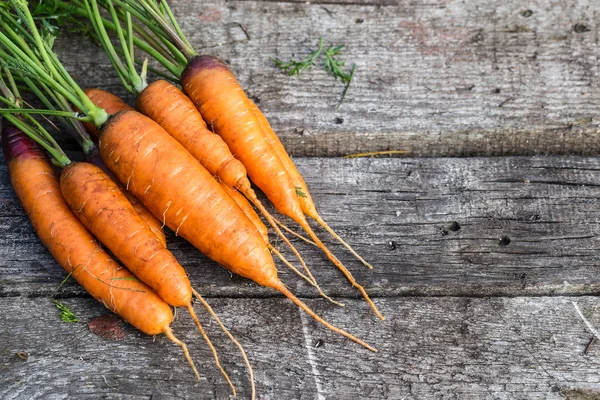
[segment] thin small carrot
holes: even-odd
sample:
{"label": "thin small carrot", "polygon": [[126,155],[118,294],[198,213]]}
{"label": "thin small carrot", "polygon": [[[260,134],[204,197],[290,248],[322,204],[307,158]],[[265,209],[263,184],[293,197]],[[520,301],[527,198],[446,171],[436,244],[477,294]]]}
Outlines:
{"label": "thin small carrot", "polygon": [[58,180],[52,166],[40,147],[19,130],[5,122],[2,129],[2,143],[12,185],[32,224],[40,239],[60,265],[95,298],[141,331],[149,335],[156,335],[163,333],[172,341],[181,347],[198,380],[199,376],[185,344],[175,337],[170,327],[173,317],[170,307],[150,288],[138,280],[127,270],[119,266],[100,246],[70,210],[61,193]]}
{"label": "thin small carrot", "polygon": [[345,276],[352,285],[358,289],[379,318],[385,319],[361,285],[357,283],[351,273],[330,251],[315,234],[306,219],[300,199],[308,194],[301,192],[306,186],[299,187],[288,171],[285,164],[271,144],[265,132],[264,122],[256,114],[243,90],[227,66],[216,57],[208,56],[197,56],[189,62],[181,77],[183,89],[198,108],[205,120],[224,140],[235,155],[245,166],[251,179],[267,196],[279,212],[290,217],[299,224],[310,237]]}
{"label": "thin small carrot", "polygon": [[283,294],[322,324],[371,350],[377,351],[363,341],[323,320],[287,289],[277,276],[277,271],[264,240],[251,222],[206,169],[154,121],[134,111],[123,111],[110,118],[101,130],[99,145],[100,153],[107,165],[128,188],[156,215],[162,215],[164,221],[174,232],[187,240],[209,257],[234,272],[265,286],[273,288]]}

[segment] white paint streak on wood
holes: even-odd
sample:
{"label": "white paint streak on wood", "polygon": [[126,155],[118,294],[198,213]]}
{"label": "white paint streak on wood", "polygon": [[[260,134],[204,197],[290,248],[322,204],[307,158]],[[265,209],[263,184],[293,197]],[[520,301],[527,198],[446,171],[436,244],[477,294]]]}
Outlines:
{"label": "white paint streak on wood", "polygon": [[321,375],[318,368],[318,361],[314,353],[313,340],[308,327],[308,317],[302,309],[297,309],[300,315],[305,345],[307,352],[308,361],[311,367],[311,371],[315,381],[316,392],[317,400],[326,400],[326,397],[324,396],[321,381]]}
{"label": "white paint streak on wood", "polygon": [[571,302],[577,313],[584,323],[588,329],[596,338],[596,339],[600,340],[600,335],[599,333],[583,314],[578,305],[575,301],[571,301]]}

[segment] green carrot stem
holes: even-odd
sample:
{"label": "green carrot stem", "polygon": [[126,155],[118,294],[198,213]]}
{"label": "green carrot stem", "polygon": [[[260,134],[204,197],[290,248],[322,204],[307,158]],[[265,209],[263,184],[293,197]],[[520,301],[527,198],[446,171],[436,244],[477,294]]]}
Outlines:
{"label": "green carrot stem", "polygon": [[[41,86],[49,96],[52,97],[52,101],[34,84],[32,80],[27,77],[23,77],[23,80],[32,92],[41,100],[44,105],[50,109],[56,109],[54,105],[56,104],[61,110],[68,112],[73,112],[72,108],[68,102],[64,97],[57,95],[44,86]],[[95,145],[89,136],[89,135],[79,120],[71,118],[59,117],[64,124],[70,126],[75,133],[75,138],[86,154],[95,149]]]}
{"label": "green carrot stem", "polygon": [[160,11],[153,7],[151,2],[144,0],[138,0],[138,1],[150,15],[155,22],[163,29],[165,34],[170,38],[172,42],[177,48],[180,51],[185,55],[186,61],[188,61],[192,58],[199,54],[194,50],[192,46],[187,43],[187,40],[182,39],[177,32],[172,28],[164,17],[160,13]]}
{"label": "green carrot stem", "polygon": [[[128,41],[126,40],[113,4],[112,1],[108,0],[109,12],[113,19],[115,26],[117,35],[123,49],[123,55],[129,71],[128,77],[136,94],[138,94],[142,92],[148,84],[138,75],[134,64],[133,47],[128,47]],[[131,29],[131,14],[126,11],[126,20],[129,32]],[[99,12],[97,7],[96,0],[91,0],[95,5],[94,12]],[[107,37],[106,30],[101,26],[102,30]],[[112,45],[110,42],[106,45]],[[130,33],[130,38],[132,37]]]}
{"label": "green carrot stem", "polygon": [[[131,92],[136,92],[130,84],[127,67],[122,62],[110,40],[108,35],[100,18],[100,14],[96,0],[86,0],[84,2],[88,16],[98,39],[101,44],[119,77],[126,89]],[[120,30],[120,27],[115,28]]]}
{"label": "green carrot stem", "polygon": [[177,63],[185,65],[188,59],[179,49],[176,45],[171,42],[168,32],[165,31],[164,26],[155,23],[152,16],[148,18],[145,14],[147,14],[144,7],[136,3],[140,3],[139,1],[125,0],[113,0],[114,3],[123,9],[128,11],[146,27],[153,33],[154,33],[177,61]]}
{"label": "green carrot stem", "polygon": [[[59,92],[68,99],[72,103],[82,110],[87,110],[87,109],[77,96],[76,96],[60,84],[47,73],[45,69],[41,67],[38,60],[34,60],[27,56],[27,54],[16,45],[0,30],[0,44],[5,46],[5,48],[13,54],[12,61],[18,63],[20,62],[26,64],[36,75],[36,79],[43,80],[56,91]],[[0,50],[0,55],[5,60],[12,55]]]}
{"label": "green carrot stem", "polygon": [[193,47],[186,37],[181,29],[168,4],[165,0],[160,3],[161,10],[166,14],[177,33],[179,38],[185,43],[188,48],[195,52],[193,49]]}
{"label": "green carrot stem", "polygon": [[18,114],[37,115],[41,115],[63,117],[72,118],[84,122],[88,122],[93,123],[94,121],[91,116],[82,116],[76,112],[69,112],[57,110],[48,109],[44,110],[38,109],[27,109],[5,108],[0,108],[0,114]]}

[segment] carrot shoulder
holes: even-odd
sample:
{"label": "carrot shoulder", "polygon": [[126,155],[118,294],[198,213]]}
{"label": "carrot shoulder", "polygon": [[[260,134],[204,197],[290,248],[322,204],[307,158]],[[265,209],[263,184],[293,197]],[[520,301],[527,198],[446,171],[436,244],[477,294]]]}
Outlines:
{"label": "carrot shoulder", "polygon": [[[84,90],[85,93],[94,104],[103,109],[110,114],[114,114],[120,111],[133,109],[119,97],[111,93],[101,89],[95,88],[89,88]],[[94,124],[85,122],[84,125],[89,134],[94,138],[97,139],[98,135],[98,131]]]}

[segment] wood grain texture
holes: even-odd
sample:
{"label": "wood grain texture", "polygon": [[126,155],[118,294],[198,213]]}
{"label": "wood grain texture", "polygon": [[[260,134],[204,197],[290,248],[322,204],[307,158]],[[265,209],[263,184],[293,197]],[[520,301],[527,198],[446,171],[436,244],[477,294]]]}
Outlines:
{"label": "wood grain texture", "polygon": [[[322,231],[321,235],[369,292],[376,296],[421,295],[464,295],[469,296],[579,294],[600,294],[600,264],[598,260],[598,234],[600,230],[600,161],[595,158],[567,157],[515,157],[511,158],[425,159],[327,159],[300,158],[296,161],[325,219],[364,256],[376,266],[370,272]],[[55,292],[65,275],[39,243],[9,186],[6,171],[2,166],[0,180],[0,296],[49,295]],[[208,296],[270,296],[272,292],[233,275],[205,258],[188,244],[170,233],[168,239],[170,248],[189,273],[192,283]],[[325,291],[337,296],[353,297],[357,294],[318,249],[297,241],[298,246]],[[317,293],[280,265],[282,279],[302,296],[313,296]],[[60,288],[64,296],[82,295],[83,291],[74,282]]]}
{"label": "wood grain texture", "polygon": [[[362,399],[438,398],[451,399],[565,399],[565,394],[584,391],[596,396],[600,395],[599,361],[600,347],[594,346],[584,355],[591,334],[572,306],[575,301],[591,324],[600,325],[598,299],[591,297],[536,298],[388,298],[381,301],[382,310],[390,317],[384,322],[378,322],[356,310],[353,300],[345,310],[323,307],[324,301],[309,301],[311,305],[331,320],[363,337],[379,348],[380,353],[374,354],[320,328],[284,299],[210,299],[213,306],[244,345],[256,371],[258,399],[355,399],[358,393]],[[181,313],[174,325],[176,333],[189,344],[203,378],[197,383],[182,358],[179,349],[164,338],[143,336],[129,326],[125,326],[126,335],[123,341],[110,341],[91,334],[85,324],[92,318],[107,311],[91,299],[69,299],[63,301],[82,319],[80,324],[63,324],[49,298],[0,298],[2,326],[11,326],[0,338],[0,397],[7,400],[23,399],[104,398],[135,399],[228,399],[227,387],[214,366],[210,354],[188,318]],[[240,391],[239,398],[249,398],[247,379],[238,356],[218,332],[215,324],[207,324],[226,367]],[[26,361],[18,358],[15,352],[26,352],[30,356]]]}
{"label": "wood grain texture", "polygon": [[[524,3],[514,0],[499,3],[487,0],[467,1],[450,0],[428,1],[382,0],[295,2],[220,1],[198,2],[180,0],[171,2],[184,31],[199,52],[213,54],[227,61],[250,96],[257,101],[292,154],[298,156],[331,156],[366,151],[406,149],[414,156],[453,156],[555,154],[598,154],[600,147],[597,113],[600,107],[598,26],[600,3],[574,0],[555,2],[535,0]],[[332,44],[346,43],[344,59],[359,66],[354,81],[340,110],[334,111],[344,86],[319,68],[313,68],[300,77],[291,78],[276,69],[270,58],[290,59],[303,57],[316,47],[319,35]],[[78,37],[58,42],[61,58],[85,86],[99,86],[125,94],[104,54]],[[68,56],[75,49],[78,57]]]}

